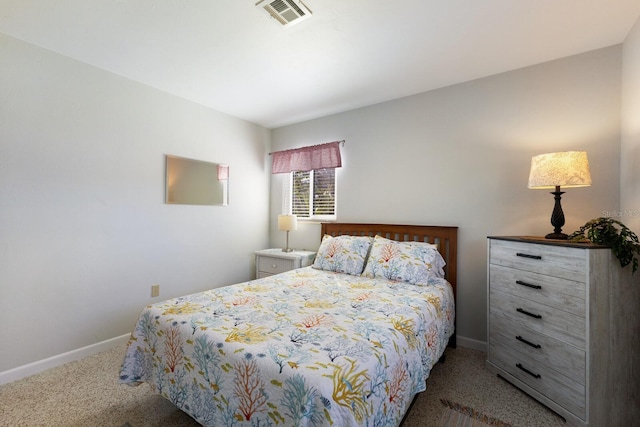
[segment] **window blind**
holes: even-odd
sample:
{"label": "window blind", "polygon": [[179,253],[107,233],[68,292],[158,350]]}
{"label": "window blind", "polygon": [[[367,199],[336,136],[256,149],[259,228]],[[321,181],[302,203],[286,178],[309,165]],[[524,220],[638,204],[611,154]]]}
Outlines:
{"label": "window blind", "polygon": [[328,168],[310,171],[292,172],[292,213],[300,217],[330,216],[335,215],[335,168]]}

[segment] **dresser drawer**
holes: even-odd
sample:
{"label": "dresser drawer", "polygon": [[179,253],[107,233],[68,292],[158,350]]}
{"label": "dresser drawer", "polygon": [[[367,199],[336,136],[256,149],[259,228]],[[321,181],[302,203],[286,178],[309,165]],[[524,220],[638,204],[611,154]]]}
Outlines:
{"label": "dresser drawer", "polygon": [[[585,385],[585,370],[586,362],[585,351],[561,341],[539,333],[509,320],[508,318],[490,315],[490,342],[501,348],[510,347],[519,352],[527,354],[538,364],[550,367],[555,371],[561,373],[576,382]],[[491,352],[488,356],[490,361],[494,356]]]}
{"label": "dresser drawer", "polygon": [[294,269],[296,267],[294,259],[289,259],[270,257],[262,256],[258,256],[258,271],[270,275],[277,274]]}
{"label": "dresser drawer", "polygon": [[584,350],[585,346],[586,332],[585,317],[576,315],[530,300],[496,290],[492,288],[489,293],[490,304],[489,315],[513,322],[542,334],[548,335],[554,338],[572,345]]}
{"label": "dresser drawer", "polygon": [[489,362],[541,393],[580,418],[585,420],[586,394],[585,386],[532,359],[527,353],[523,353],[510,346],[506,346],[492,341],[489,346],[489,351],[492,356]]}
{"label": "dresser drawer", "polygon": [[533,272],[580,282],[585,282],[586,260],[584,249],[566,247],[491,239],[490,244],[490,263],[518,269]]}
{"label": "dresser drawer", "polygon": [[586,312],[585,300],[586,296],[586,287],[584,282],[578,282],[546,275],[529,271],[520,270],[499,265],[491,264],[489,268],[490,278],[489,282],[492,289],[550,306],[580,316],[585,316]]}

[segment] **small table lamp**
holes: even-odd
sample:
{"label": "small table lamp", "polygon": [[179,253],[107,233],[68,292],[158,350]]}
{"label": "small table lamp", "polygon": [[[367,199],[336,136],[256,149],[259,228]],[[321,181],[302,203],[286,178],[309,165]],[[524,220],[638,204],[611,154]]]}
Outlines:
{"label": "small table lamp", "polygon": [[294,250],[289,247],[289,231],[297,229],[297,215],[278,215],[278,229],[281,231],[286,231],[286,247],[281,251],[286,252],[291,252]]}
{"label": "small table lamp", "polygon": [[583,151],[562,152],[543,154],[532,157],[528,188],[533,189],[556,189],[552,193],[555,197],[555,203],[551,218],[551,223],[554,227],[554,232],[546,235],[546,239],[567,239],[567,235],[561,232],[565,221],[564,214],[561,205],[561,196],[565,192],[559,191],[561,187],[569,188],[591,186],[591,180],[587,153]]}

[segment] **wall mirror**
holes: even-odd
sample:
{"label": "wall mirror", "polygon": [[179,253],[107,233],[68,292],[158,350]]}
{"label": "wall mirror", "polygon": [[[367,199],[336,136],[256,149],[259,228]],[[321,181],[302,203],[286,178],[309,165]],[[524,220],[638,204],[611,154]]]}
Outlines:
{"label": "wall mirror", "polygon": [[212,205],[223,206],[228,206],[228,194],[229,166],[222,164],[167,155],[166,160],[166,204]]}

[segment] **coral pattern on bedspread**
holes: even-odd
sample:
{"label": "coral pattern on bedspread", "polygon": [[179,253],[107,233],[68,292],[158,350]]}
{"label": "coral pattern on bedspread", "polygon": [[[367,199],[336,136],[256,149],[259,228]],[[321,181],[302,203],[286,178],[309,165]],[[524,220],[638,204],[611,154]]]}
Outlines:
{"label": "coral pattern on bedspread", "polygon": [[415,285],[318,270],[307,267],[274,276],[173,299],[146,307],[140,316],[130,339],[120,374],[121,382],[134,385],[145,382],[204,426],[398,426],[415,393],[425,391],[425,382],[431,369],[443,352],[453,329],[454,305],[451,287],[444,279],[432,278],[427,285]]}

